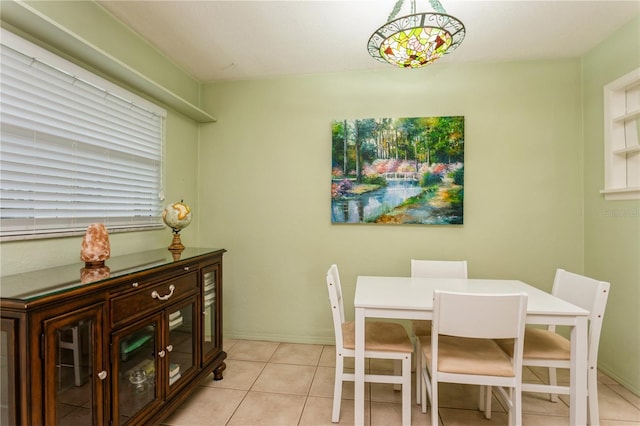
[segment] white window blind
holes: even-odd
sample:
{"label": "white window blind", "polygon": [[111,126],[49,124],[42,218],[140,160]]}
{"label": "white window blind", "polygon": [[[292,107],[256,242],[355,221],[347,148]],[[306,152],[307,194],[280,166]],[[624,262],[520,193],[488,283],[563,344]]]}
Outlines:
{"label": "white window blind", "polygon": [[162,162],[165,110],[2,29],[0,65],[0,239],[43,237],[81,233],[92,223],[104,223],[110,231],[162,227]]}

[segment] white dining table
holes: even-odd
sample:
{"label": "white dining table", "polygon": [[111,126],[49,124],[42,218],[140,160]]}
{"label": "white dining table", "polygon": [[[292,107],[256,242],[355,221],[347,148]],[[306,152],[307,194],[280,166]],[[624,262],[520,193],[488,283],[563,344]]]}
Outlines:
{"label": "white dining table", "polygon": [[364,342],[366,318],[404,319],[432,319],[433,301],[433,291],[438,290],[487,294],[526,293],[528,297],[526,324],[570,326],[571,356],[570,383],[570,425],[581,426],[587,424],[587,323],[589,312],[519,280],[422,278],[382,276],[358,276],[354,300],[355,314],[355,400],[354,425],[364,425]]}

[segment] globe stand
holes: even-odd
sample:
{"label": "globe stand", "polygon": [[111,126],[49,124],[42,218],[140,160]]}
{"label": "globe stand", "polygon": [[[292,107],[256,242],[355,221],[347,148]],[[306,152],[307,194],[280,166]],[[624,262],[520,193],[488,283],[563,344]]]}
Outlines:
{"label": "globe stand", "polygon": [[173,229],[173,239],[171,244],[168,248],[169,251],[171,251],[174,260],[179,260],[183,251],[184,251],[185,247],[181,242],[180,233],[180,229]]}

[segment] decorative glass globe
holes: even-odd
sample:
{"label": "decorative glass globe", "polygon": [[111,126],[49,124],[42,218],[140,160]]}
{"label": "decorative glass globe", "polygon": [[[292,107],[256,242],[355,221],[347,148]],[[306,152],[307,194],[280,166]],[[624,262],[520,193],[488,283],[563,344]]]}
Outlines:
{"label": "decorative glass globe", "polygon": [[174,232],[178,232],[188,226],[191,222],[192,218],[191,209],[188,205],[181,201],[172,204],[166,207],[163,213],[163,220],[166,225],[173,229]]}
{"label": "decorative glass globe", "polygon": [[163,222],[173,230],[173,239],[171,244],[168,248],[173,254],[175,261],[180,257],[180,253],[184,250],[185,246],[181,242],[180,235],[180,231],[189,225],[192,219],[191,208],[181,200],[180,202],[173,203],[165,208],[163,214]]}

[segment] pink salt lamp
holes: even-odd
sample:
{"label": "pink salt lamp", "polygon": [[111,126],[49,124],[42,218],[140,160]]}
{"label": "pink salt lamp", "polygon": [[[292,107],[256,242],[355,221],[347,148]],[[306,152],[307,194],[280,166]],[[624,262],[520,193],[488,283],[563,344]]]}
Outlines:
{"label": "pink salt lamp", "polygon": [[86,268],[104,267],[105,262],[110,256],[110,246],[108,234],[106,227],[102,224],[92,224],[89,225],[82,241],[80,257],[85,263]]}

